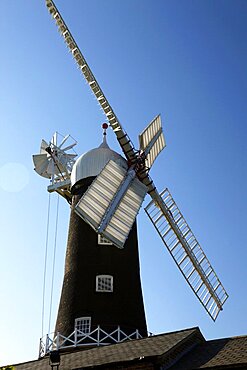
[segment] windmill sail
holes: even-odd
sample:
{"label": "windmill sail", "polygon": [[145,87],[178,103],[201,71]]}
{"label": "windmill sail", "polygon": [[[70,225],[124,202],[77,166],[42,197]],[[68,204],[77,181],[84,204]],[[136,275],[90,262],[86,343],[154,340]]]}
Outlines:
{"label": "windmill sail", "polygon": [[102,234],[108,239],[112,241],[117,247],[123,248],[123,247],[138,213],[147,191],[146,187],[136,178],[135,178],[127,190],[125,194],[120,202],[116,208],[112,218]]}
{"label": "windmill sail", "polygon": [[145,209],[145,210],[155,227],[171,255],[190,286],[210,316],[215,321],[224,303],[228,297],[228,295],[198,242],[184,218],[167,188],[160,195],[163,205],[162,210],[153,199]]}
{"label": "windmill sail", "polygon": [[160,115],[157,115],[151,122],[147,127],[139,136],[139,138],[140,150],[146,154],[146,158],[145,163],[148,168],[151,168],[152,165],[155,160],[159,154],[164,148],[166,145],[165,140],[162,129],[161,123],[161,119]]}
{"label": "windmill sail", "polygon": [[147,191],[146,186],[141,183],[137,178],[133,178],[126,186],[126,189],[124,189],[127,172],[126,170],[111,160],[110,160],[85,193],[75,207],[75,211],[81,218],[87,222],[94,228],[96,232],[99,232],[119,248],[123,248],[125,242],[127,238]]}
{"label": "windmill sail", "polygon": [[57,8],[52,0],[46,0],[46,5],[50,13],[54,19],[58,27],[59,31],[63,37],[71,53],[85,78],[97,100],[106,115],[113,130],[114,131],[126,157],[131,160],[131,159],[135,158],[135,153],[133,144],[121,125],[111,106],[108,101],[100,87],[97,81],[85,59],[73,37],[63,19]]}
{"label": "windmill sail", "polygon": [[49,165],[49,161],[47,156],[47,152],[46,154],[39,154],[33,155],[34,170],[41,176],[44,177],[51,179],[51,174],[47,172],[48,167]]}

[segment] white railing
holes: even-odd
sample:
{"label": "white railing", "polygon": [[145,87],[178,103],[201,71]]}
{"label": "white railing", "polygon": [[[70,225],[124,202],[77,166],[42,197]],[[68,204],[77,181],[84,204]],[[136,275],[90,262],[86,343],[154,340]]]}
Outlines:
{"label": "white railing", "polygon": [[100,346],[123,342],[123,341],[127,340],[138,339],[142,338],[142,337],[137,328],[132,334],[127,334],[121,330],[119,326],[114,330],[108,333],[99,326],[90,333],[85,333],[77,329],[71,333],[68,337],[63,336],[60,332],[48,334],[40,339],[39,358],[44,356],[52,351],[57,350],[68,348],[78,347],[85,346]]}

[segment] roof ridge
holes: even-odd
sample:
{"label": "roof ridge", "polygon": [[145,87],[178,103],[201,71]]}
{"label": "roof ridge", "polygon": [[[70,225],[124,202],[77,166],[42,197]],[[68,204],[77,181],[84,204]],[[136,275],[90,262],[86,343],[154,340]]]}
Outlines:
{"label": "roof ridge", "polygon": [[225,337],[215,339],[211,339],[207,340],[207,343],[211,342],[227,340],[241,339],[246,338],[247,340],[247,335],[237,335],[239,336]]}
{"label": "roof ridge", "polygon": [[197,326],[194,327],[183,329],[173,331],[164,333],[155,334],[145,338],[140,338],[143,339],[144,339],[152,337],[162,336],[174,334],[178,333],[187,332],[185,331],[199,330],[199,332],[201,332],[199,327]]}

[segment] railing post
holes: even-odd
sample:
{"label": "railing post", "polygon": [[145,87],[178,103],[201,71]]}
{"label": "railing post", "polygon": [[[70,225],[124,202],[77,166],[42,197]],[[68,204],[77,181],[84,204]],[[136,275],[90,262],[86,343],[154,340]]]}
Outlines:
{"label": "railing post", "polygon": [[39,349],[39,358],[42,357],[42,353],[44,352],[44,348],[43,347],[45,346],[42,346],[43,342],[42,343],[42,338],[40,338]]}
{"label": "railing post", "polygon": [[139,332],[137,328],[136,331],[136,339],[139,339]]}
{"label": "railing post", "polygon": [[120,326],[118,326],[118,332],[117,330],[118,338],[118,342],[120,342]]}
{"label": "railing post", "polygon": [[75,328],[75,334],[74,341],[74,345],[77,346],[77,330],[79,329]]}
{"label": "railing post", "polygon": [[98,324],[97,331],[97,344],[99,347],[100,341],[100,327]]}
{"label": "railing post", "polygon": [[60,337],[59,339],[60,334],[61,333],[57,332],[56,341],[56,350],[59,350],[60,344]]}
{"label": "railing post", "polygon": [[47,354],[49,349],[49,336],[47,333],[46,337],[45,350],[45,354]]}

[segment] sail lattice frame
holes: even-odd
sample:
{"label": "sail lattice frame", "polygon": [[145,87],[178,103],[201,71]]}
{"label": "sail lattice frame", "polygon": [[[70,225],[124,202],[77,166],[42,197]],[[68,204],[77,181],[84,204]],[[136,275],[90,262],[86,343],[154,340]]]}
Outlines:
{"label": "sail lattice frame", "polygon": [[175,262],[190,286],[212,319],[215,321],[222,307],[228,296],[224,288],[210,263],[200,245],[177,206],[168,189],[165,189],[160,195],[162,199],[165,212],[164,213],[154,200],[149,203],[145,210],[155,227]]}

